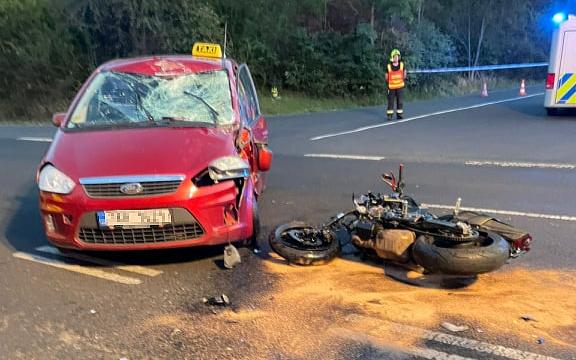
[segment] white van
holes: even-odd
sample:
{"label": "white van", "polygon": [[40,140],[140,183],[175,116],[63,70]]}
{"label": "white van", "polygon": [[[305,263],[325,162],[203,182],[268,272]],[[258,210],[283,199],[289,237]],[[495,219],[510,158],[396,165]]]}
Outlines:
{"label": "white van", "polygon": [[576,16],[570,14],[567,19],[561,22],[553,35],[551,49],[550,58],[546,83],[545,105],[548,115],[555,115],[560,108],[576,108]]}

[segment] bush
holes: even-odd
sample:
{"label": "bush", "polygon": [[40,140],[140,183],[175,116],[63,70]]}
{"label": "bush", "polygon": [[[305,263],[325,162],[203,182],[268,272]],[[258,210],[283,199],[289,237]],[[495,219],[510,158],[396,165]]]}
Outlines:
{"label": "bush", "polygon": [[79,57],[72,45],[72,41],[55,8],[46,0],[1,0],[0,5],[0,32],[2,36],[0,43],[0,97],[3,103],[0,109],[2,118],[21,118],[40,113],[44,114],[52,111],[54,102],[62,104],[60,98],[68,98],[73,90],[78,84],[78,77],[80,66]]}
{"label": "bush", "polygon": [[374,45],[374,35],[367,25],[359,25],[354,33],[348,34],[342,34],[334,32],[323,32],[312,34],[304,29],[299,29],[289,40],[287,55],[283,62],[285,73],[284,79],[286,88],[316,96],[345,96],[370,94],[381,92],[384,88],[384,79],[381,56]]}

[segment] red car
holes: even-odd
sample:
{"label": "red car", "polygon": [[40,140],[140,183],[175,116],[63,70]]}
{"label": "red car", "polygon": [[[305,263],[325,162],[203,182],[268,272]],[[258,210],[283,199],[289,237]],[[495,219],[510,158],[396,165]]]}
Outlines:
{"label": "red car", "polygon": [[41,162],[37,175],[41,213],[47,237],[57,248],[84,250],[132,250],[170,248],[222,244],[231,241],[249,241],[254,239],[259,228],[257,199],[265,187],[265,174],[271,166],[272,154],[268,147],[268,128],[259,108],[258,99],[248,67],[222,57],[220,46],[211,44],[194,44],[192,56],[159,56],[111,61],[98,68],[82,87],[67,113],[55,114],[52,122],[59,127],[51,145]]}

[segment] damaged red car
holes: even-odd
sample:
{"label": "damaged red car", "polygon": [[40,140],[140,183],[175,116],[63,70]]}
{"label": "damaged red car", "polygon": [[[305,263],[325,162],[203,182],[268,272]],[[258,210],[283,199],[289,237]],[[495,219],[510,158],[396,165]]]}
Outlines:
{"label": "damaged red car", "polygon": [[54,115],[53,122],[58,128],[52,144],[39,165],[37,177],[41,215],[47,237],[57,248],[84,250],[136,250],[213,245],[239,241],[253,242],[259,228],[257,198],[264,191],[267,172],[271,166],[272,154],[268,147],[268,127],[260,111],[256,90],[248,66],[223,57],[219,46],[212,44],[194,44],[192,56],[157,56],[113,61],[100,66],[85,83],[72,103],[68,112]]}

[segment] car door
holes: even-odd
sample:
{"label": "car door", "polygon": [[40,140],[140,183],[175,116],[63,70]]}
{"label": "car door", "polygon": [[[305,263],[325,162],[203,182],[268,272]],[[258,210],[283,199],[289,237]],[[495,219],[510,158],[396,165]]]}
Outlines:
{"label": "car door", "polygon": [[259,194],[264,190],[265,184],[265,173],[259,170],[259,153],[265,151],[261,149],[267,149],[269,132],[265,118],[261,113],[254,83],[247,65],[244,64],[239,67],[237,75],[238,95],[241,115],[243,119],[243,126],[250,132],[251,142],[251,163],[254,170],[254,180],[257,194]]}
{"label": "car door", "polygon": [[254,83],[247,65],[244,64],[239,67],[238,74],[238,81],[245,91],[247,104],[247,125],[250,129],[254,138],[254,142],[257,144],[268,144],[268,128],[264,117],[261,113],[258,99]]}

